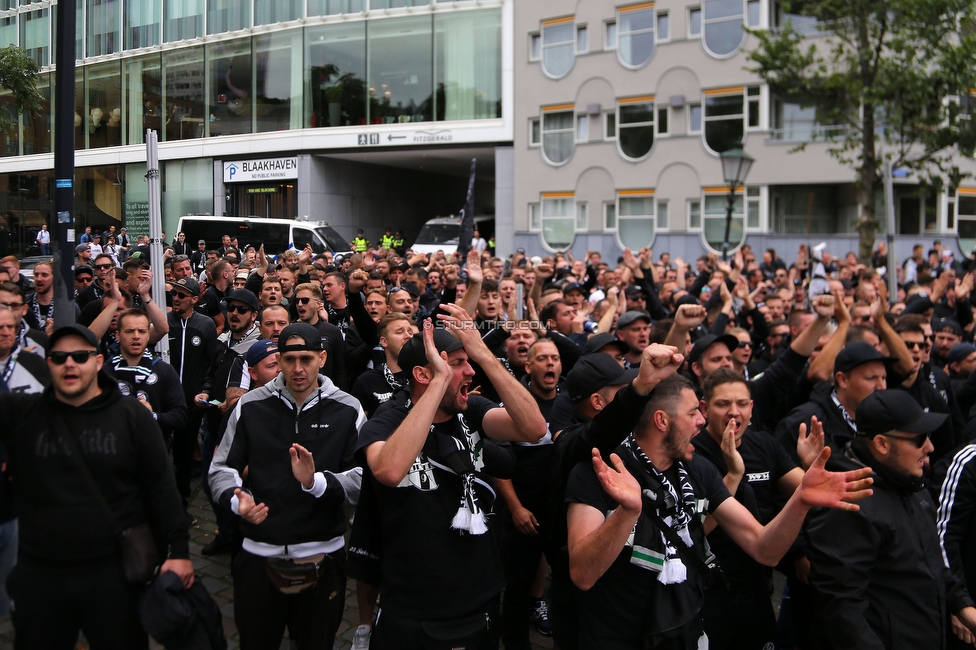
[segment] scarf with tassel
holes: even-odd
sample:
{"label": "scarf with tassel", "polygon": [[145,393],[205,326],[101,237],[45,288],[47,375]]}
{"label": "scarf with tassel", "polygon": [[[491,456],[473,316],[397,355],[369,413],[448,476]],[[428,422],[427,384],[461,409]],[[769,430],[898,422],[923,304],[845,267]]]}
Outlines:
{"label": "scarf with tassel", "polygon": [[[686,470],[681,462],[677,463],[680,485],[680,494],[664,474],[658,470],[644,453],[631,433],[623,445],[634,457],[643,469],[661,484],[664,503],[649,490],[644,491],[654,503],[658,515],[665,525],[672,529],[686,546],[692,548],[694,543],[689,530],[691,515],[696,510],[696,498]],[[645,518],[640,518],[635,535],[631,563],[640,566],[661,571],[657,580],[663,584],[684,583],[687,579],[687,568],[681,560],[678,550],[669,543],[663,533],[654,529]],[[651,548],[664,548],[663,558]],[[656,532],[659,537],[659,544],[652,538]]]}
{"label": "scarf with tassel", "polygon": [[452,520],[451,528],[472,535],[484,535],[488,530],[487,517],[480,503],[475,490],[475,484],[480,481],[475,476],[476,465],[483,450],[476,444],[474,449],[469,449],[467,437],[468,428],[462,414],[457,414],[458,430],[461,434],[461,439],[438,430],[432,425],[430,431],[440,463],[428,457],[427,461],[433,466],[458,476],[462,484],[462,495],[458,509]]}

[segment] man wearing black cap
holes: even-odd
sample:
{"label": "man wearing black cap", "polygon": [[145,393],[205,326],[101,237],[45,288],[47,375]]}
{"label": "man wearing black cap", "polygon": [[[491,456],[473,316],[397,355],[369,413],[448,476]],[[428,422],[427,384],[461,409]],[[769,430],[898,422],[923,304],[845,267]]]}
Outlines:
{"label": "man wearing black cap", "polygon": [[962,328],[957,321],[951,318],[935,318],[932,322],[932,328],[934,336],[934,346],[931,353],[931,364],[941,369],[948,363],[948,355],[953,346],[961,342],[963,332]]}
{"label": "man wearing black cap", "polygon": [[[375,518],[355,517],[353,536],[381,522],[379,581],[382,609],[370,643],[374,650],[424,648],[436,638],[469,648],[490,648],[494,628],[487,621],[497,613],[498,597],[504,583],[495,534],[489,534],[496,493],[488,487],[497,452],[488,438],[536,442],[546,434],[546,423],[533,397],[495,358],[462,308],[446,303],[440,319],[450,331],[437,329],[427,320],[423,334],[413,337],[401,350],[397,361],[409,378],[410,404],[381,409],[363,428],[358,445],[370,469],[370,485],[376,500]],[[504,402],[504,408],[468,392],[474,372],[469,360],[480,365]]]}
{"label": "man wearing black cap", "polygon": [[327,376],[341,389],[347,389],[349,381],[346,366],[346,347],[343,335],[339,328],[328,321],[328,314],[322,299],[322,291],[317,283],[302,283],[295,287],[295,295],[294,302],[298,315],[298,320],[309,324],[319,331],[327,356],[323,372]]}
{"label": "man wearing black cap", "polygon": [[74,267],[74,297],[77,298],[80,293],[93,282],[94,274],[92,268],[87,265],[79,265]]}
{"label": "man wearing black cap", "polygon": [[[233,565],[235,617],[243,648],[277,648],[287,626],[290,638],[303,648],[331,648],[342,617],[345,589],[345,503],[357,503],[361,480],[361,469],[352,465],[356,442],[366,417],[358,401],[335,386],[328,377],[319,373],[327,357],[318,330],[305,323],[295,323],[282,330],[278,344],[281,374],[271,382],[242,396],[233,410],[209,470],[209,482],[215,500],[240,515],[244,546]],[[296,584],[284,572],[310,565],[306,583]],[[242,489],[244,469],[248,468],[247,489]]]}
{"label": "man wearing black cap", "polygon": [[924,486],[923,469],[933,448],[928,435],[945,421],[945,414],[927,413],[904,391],[880,390],[862,399],[856,410],[858,428],[856,437],[834,461],[845,468],[870,467],[874,480],[873,495],[861,501],[859,511],[824,511],[814,515],[807,526],[808,552],[811,562],[810,583],[817,595],[816,619],[814,644],[839,650],[873,648],[944,648],[949,614],[953,614],[970,634],[976,633],[976,609],[966,590],[944,563],[935,522],[935,505]]}
{"label": "man wearing black cap", "polygon": [[194,275],[198,275],[204,271],[205,269],[207,257],[207,244],[205,240],[201,239],[197,241],[197,250],[193,251],[190,257],[190,259]]}
{"label": "man wearing black cap", "polygon": [[75,258],[75,266],[82,265],[92,266],[92,257],[90,247],[86,244],[79,244],[74,248]]}
{"label": "man wearing black cap", "polygon": [[190,481],[194,463],[193,457],[204,412],[208,405],[197,400],[209,369],[224,348],[217,339],[217,332],[212,320],[193,310],[200,296],[200,286],[194,278],[184,278],[173,284],[173,309],[168,315],[170,352],[173,367],[179,374],[188,410],[187,424],[174,431],[172,452],[178,487],[185,506],[190,494]]}
{"label": "man wearing black cap", "polygon": [[640,363],[643,350],[649,343],[651,318],[645,311],[627,311],[617,319],[617,336],[628,345],[628,350],[625,354],[625,366],[636,368]]}
{"label": "man wearing black cap", "polygon": [[20,558],[6,584],[17,608],[13,616],[17,648],[74,648],[80,629],[94,647],[148,648],[147,636],[140,626],[137,607],[143,585],[126,582],[119,542],[120,534],[145,531],[157,546],[154,562],[162,562],[160,572],[174,571],[187,588],[193,583],[193,568],[189,558],[188,535],[162,437],[148,410],[135,400],[122,396],[115,382],[103,373],[97,338],[87,328],[70,324],[53,332],[47,360],[53,383],[40,395],[0,393],[0,439],[6,445],[12,479],[17,486],[20,515]]}

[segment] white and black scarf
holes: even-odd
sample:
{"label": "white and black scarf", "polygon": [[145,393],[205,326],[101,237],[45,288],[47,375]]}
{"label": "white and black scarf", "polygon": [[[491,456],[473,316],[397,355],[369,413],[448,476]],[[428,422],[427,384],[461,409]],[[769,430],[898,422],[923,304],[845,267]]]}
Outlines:
{"label": "white and black scarf", "polygon": [[385,380],[393,390],[394,392],[405,387],[407,383],[405,378],[398,379],[386,363],[385,362],[382,366],[383,375]]}
{"label": "white and black scarf", "polygon": [[[678,492],[665,475],[657,469],[645,454],[631,433],[622,445],[634,456],[640,466],[662,486],[664,493],[664,504],[650,489],[644,492],[654,503],[658,516],[666,526],[672,529],[686,546],[691,548],[694,544],[689,527],[692,522],[691,513],[696,512],[696,498],[687,471],[682,462],[677,462],[681,493],[679,498]],[[646,519],[640,518],[635,534],[631,563],[661,572],[657,580],[663,584],[684,583],[687,579],[687,568],[682,561],[677,548],[669,543],[663,532],[654,530],[652,526],[644,526]],[[650,549],[663,547],[665,551],[662,558]],[[652,537],[655,531],[661,539],[659,546]]]}

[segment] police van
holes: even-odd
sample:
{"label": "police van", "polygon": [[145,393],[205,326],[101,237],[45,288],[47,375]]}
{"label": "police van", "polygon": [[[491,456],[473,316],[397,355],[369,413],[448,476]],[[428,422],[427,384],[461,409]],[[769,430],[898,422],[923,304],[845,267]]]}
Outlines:
{"label": "police van", "polygon": [[309,243],[315,254],[327,252],[344,253],[351,251],[351,246],[336,230],[324,222],[320,222],[254,217],[223,217],[189,215],[180,217],[178,231],[185,233],[187,242],[191,250],[196,250],[197,242],[202,239],[206,241],[208,250],[220,248],[223,235],[237,238],[242,250],[249,244],[257,248],[264,244],[266,253],[274,255],[291,248],[301,250]]}
{"label": "police van", "polygon": [[[416,252],[428,255],[442,250],[446,253],[451,253],[457,250],[461,224],[461,219],[452,215],[448,217],[437,217],[429,220],[424,224],[413,245],[408,248]],[[475,216],[475,228],[486,242],[494,232],[494,224],[495,220],[493,216]]]}

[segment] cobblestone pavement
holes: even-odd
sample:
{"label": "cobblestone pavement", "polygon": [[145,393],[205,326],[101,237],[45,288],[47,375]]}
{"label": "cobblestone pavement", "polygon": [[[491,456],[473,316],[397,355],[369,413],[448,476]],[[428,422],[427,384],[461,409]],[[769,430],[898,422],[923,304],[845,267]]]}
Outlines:
{"label": "cobblestone pavement", "polygon": [[[189,511],[197,520],[197,524],[191,529],[190,544],[191,557],[197,574],[220,607],[223,614],[223,624],[229,650],[236,650],[238,646],[238,635],[233,616],[233,590],[230,572],[230,555],[207,557],[201,556],[201,549],[212,540],[216,530],[216,523],[208,502],[197,480],[194,489]],[[347,585],[346,608],[335,645],[335,650],[349,650],[359,619],[354,580],[350,580]],[[0,619],[0,650],[13,649],[13,630],[9,615]],[[553,647],[551,640],[539,634],[533,629],[531,635],[533,650]],[[286,638],[281,645],[281,650],[289,650],[290,646]],[[152,643],[153,650],[159,650],[163,647]],[[79,644],[79,650],[87,647],[82,640]]]}

